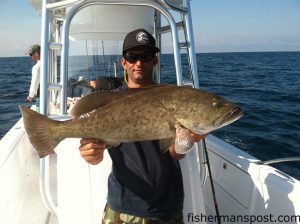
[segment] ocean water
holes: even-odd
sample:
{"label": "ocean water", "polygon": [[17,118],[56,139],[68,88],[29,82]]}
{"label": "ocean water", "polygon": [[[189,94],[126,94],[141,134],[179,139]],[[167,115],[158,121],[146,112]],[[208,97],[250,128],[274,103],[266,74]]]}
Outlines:
{"label": "ocean water", "polygon": [[[212,134],[234,145],[261,160],[267,160],[286,157],[300,156],[300,52],[268,52],[264,53],[217,53],[197,54],[197,63],[199,76],[200,88],[217,94],[237,104],[245,111],[245,115],[239,120],[228,126],[213,132]],[[31,77],[31,69],[33,63],[29,57],[18,57],[14,58],[0,58],[0,139],[8,131],[21,116],[17,105],[30,105],[26,99]],[[119,58],[106,58],[106,69],[102,70],[79,63],[82,58],[73,56],[70,60],[69,77],[77,77],[81,75],[88,79],[87,74],[97,75],[111,73],[113,69],[113,61],[119,61]],[[161,59],[162,65],[162,83],[176,83],[174,63],[171,55],[162,55]],[[273,165],[277,168],[295,177],[300,180],[300,162],[290,162]],[[187,63],[183,66],[184,76],[189,77]],[[122,73],[121,69],[117,66],[118,74]],[[182,56],[182,60],[186,62],[186,57]],[[91,58],[89,60],[94,61],[99,59]],[[101,66],[102,58],[97,65]]]}

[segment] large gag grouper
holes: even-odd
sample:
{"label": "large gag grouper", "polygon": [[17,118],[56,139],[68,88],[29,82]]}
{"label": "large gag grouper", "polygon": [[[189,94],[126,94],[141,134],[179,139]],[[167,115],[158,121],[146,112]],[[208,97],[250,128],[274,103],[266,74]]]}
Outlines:
{"label": "large gag grouper", "polygon": [[95,92],[84,97],[77,102],[72,111],[73,119],[65,121],[59,121],[53,120],[26,107],[20,106],[23,117],[24,125],[30,141],[41,158],[53,153],[56,146],[65,138],[95,138],[103,140],[108,146],[115,145],[125,142],[152,140],[159,139],[162,147],[165,149],[175,142],[175,149],[177,153],[186,153],[192,146],[194,142],[191,137],[190,132],[201,134],[207,133],[231,123],[243,116],[240,108],[216,95],[192,88],[188,87],[169,85],[156,85],[151,87],[136,89],[126,89],[118,92],[110,91]]}

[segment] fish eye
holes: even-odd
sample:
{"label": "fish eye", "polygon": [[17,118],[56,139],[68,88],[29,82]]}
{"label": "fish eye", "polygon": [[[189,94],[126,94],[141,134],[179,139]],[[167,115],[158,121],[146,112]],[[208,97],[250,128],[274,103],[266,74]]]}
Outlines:
{"label": "fish eye", "polygon": [[222,103],[218,102],[213,102],[213,106],[216,108],[221,108],[223,106]]}

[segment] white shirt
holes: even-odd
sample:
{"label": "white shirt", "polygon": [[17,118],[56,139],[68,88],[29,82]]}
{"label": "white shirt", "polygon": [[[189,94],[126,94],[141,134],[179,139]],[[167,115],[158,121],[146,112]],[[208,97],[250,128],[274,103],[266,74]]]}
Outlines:
{"label": "white shirt", "polygon": [[32,76],[31,83],[29,91],[29,97],[33,98],[37,93],[38,87],[39,87],[40,79],[40,64],[41,66],[40,59],[32,68]]}

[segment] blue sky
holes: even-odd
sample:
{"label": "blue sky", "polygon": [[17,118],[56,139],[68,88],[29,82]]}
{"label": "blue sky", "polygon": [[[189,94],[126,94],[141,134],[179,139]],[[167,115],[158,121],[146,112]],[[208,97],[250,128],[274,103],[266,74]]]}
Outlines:
{"label": "blue sky", "polygon": [[[300,51],[300,0],[192,0],[191,2],[196,48],[196,52],[226,52],[249,51]],[[41,20],[27,0],[0,0],[0,57],[11,56],[24,56],[24,53],[30,45],[40,41],[40,24]]]}

